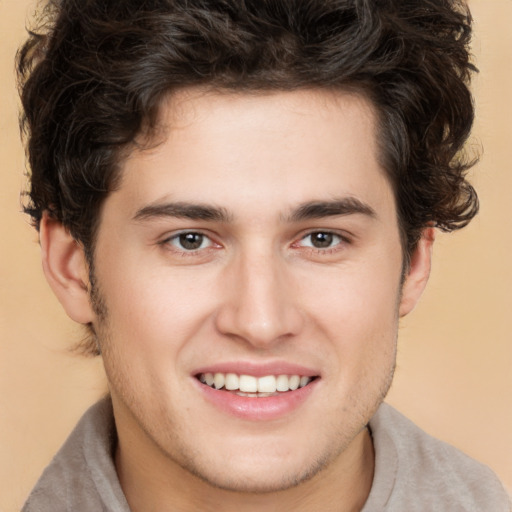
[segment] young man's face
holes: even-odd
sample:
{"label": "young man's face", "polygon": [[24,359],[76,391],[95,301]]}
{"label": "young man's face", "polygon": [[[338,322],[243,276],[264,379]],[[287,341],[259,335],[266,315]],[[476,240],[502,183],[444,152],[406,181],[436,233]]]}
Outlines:
{"label": "young man's face", "polygon": [[[401,298],[402,255],[393,190],[378,162],[373,111],[364,99],[344,93],[308,91],[254,95],[183,92],[163,106],[163,122],[168,132],[162,143],[149,150],[133,152],[123,165],[121,186],[107,198],[102,211],[94,260],[97,292],[106,310],[104,318],[90,313],[100,342],[113,400],[122,449],[129,446],[146,455],[148,467],[157,459],[181,472],[183,468],[220,487],[250,491],[267,491],[287,488],[314,475],[320,468],[335,466],[365,434],[365,426],[389,388],[393,374],[398,318],[409,310],[419,294],[419,287],[406,281]],[[236,388],[238,376],[242,390],[217,390],[210,386],[210,374]],[[276,390],[276,385],[294,388],[286,392]]]}

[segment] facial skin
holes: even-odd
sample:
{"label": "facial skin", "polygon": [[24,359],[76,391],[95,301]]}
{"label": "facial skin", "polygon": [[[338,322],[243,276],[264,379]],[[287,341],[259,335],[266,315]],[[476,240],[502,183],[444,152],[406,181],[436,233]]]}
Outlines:
{"label": "facial skin", "polygon": [[[100,344],[113,401],[119,440],[115,463],[132,510],[163,510],[166,496],[186,510],[263,510],[289,510],[277,504],[293,503],[293,510],[308,510],[331,509],[359,510],[368,496],[373,472],[373,451],[366,425],[389,389],[394,369],[398,320],[415,306],[426,282],[430,264],[431,229],[421,238],[402,288],[402,254],[393,192],[378,159],[372,108],[362,97],[339,92],[303,91],[251,95],[184,90],[162,106],[163,141],[151,149],[134,151],[122,165],[122,183],[104,202],[94,258],[97,293],[106,310],[104,317],[89,304],[87,270],[81,250],[57,223],[46,217],[41,228],[44,266],[49,280],[70,316],[81,323],[93,322]],[[284,405],[263,406],[260,415],[253,404],[266,399],[250,397],[228,406],[211,397],[227,391],[214,391],[198,381],[199,373],[235,370],[260,376],[287,372],[293,364],[315,380]]]}

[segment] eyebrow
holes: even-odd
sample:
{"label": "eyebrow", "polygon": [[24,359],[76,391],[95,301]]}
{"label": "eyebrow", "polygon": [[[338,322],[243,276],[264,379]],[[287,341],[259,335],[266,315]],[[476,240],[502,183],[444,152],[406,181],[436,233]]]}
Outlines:
{"label": "eyebrow", "polygon": [[326,201],[313,201],[304,203],[293,210],[287,218],[287,222],[297,222],[312,219],[317,219],[334,216],[341,216],[355,214],[361,214],[373,218],[377,216],[375,210],[369,205],[354,197],[347,197]]}
{"label": "eyebrow", "polygon": [[[201,204],[182,202],[168,202],[148,205],[138,210],[133,217],[135,221],[141,221],[159,218],[172,217],[192,220],[218,222],[228,223],[232,221],[233,217],[225,208]],[[343,198],[325,201],[312,201],[301,204],[284,218],[285,222],[293,223],[311,219],[318,219],[326,217],[360,214],[376,218],[376,212],[371,206],[354,197]]]}
{"label": "eyebrow", "polygon": [[173,217],[191,220],[198,220],[218,222],[229,222],[232,218],[225,208],[218,207],[200,204],[180,202],[170,202],[159,204],[152,204],[139,209],[133,217],[136,221],[158,218]]}

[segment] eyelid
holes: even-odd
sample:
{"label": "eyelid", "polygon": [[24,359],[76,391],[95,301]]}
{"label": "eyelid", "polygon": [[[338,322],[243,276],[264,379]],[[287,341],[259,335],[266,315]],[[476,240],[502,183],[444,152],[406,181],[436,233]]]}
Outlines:
{"label": "eyelid", "polygon": [[[173,251],[188,255],[192,255],[198,252],[208,250],[206,249],[221,247],[221,245],[216,241],[212,235],[200,229],[182,229],[180,230],[166,234],[158,243],[158,245],[166,246],[170,247]],[[173,245],[171,242],[175,240],[179,239],[179,237],[188,234],[193,234],[200,235],[209,241],[209,245],[206,247],[200,248],[193,250],[180,249],[179,247]]]}
{"label": "eyelid", "polygon": [[[206,251],[209,249],[215,249],[220,248],[224,245],[217,241],[218,236],[202,229],[188,228],[190,229],[182,229],[165,234],[156,244],[169,247],[169,250],[186,255],[193,255],[196,253]],[[293,248],[316,251],[322,253],[332,252],[338,250],[343,246],[353,243],[353,236],[345,231],[341,232],[335,229],[326,229],[316,228],[310,229],[297,236],[290,246]],[[181,249],[170,242],[185,234],[195,234],[200,235],[209,241],[208,246],[202,248],[186,250],[185,248]],[[303,245],[302,242],[309,237],[318,233],[333,235],[338,240],[331,246],[323,248],[315,247],[312,245]]]}
{"label": "eyelid", "polygon": [[[291,248],[307,253],[325,257],[331,255],[333,256],[338,253],[345,250],[350,245],[353,243],[353,237],[345,231],[340,232],[339,230],[333,229],[325,229],[318,228],[314,229],[310,229],[296,238],[296,241],[291,244]],[[337,238],[334,244],[326,247],[316,247],[312,244],[304,245],[302,242],[309,237],[316,233],[319,233],[332,235]]]}

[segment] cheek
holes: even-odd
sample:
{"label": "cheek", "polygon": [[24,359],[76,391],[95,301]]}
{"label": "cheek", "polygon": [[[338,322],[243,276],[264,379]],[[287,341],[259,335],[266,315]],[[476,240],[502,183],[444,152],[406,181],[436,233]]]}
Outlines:
{"label": "cheek", "polygon": [[309,311],[314,323],[323,333],[324,337],[330,341],[331,358],[336,357],[336,366],[344,369],[347,379],[354,381],[367,378],[370,371],[381,373],[382,366],[387,373],[394,362],[398,323],[398,306],[400,291],[400,277],[399,266],[382,265],[376,266],[364,265],[359,268],[348,268],[325,279],[326,286],[323,293],[318,291],[314,295],[310,289],[309,296],[316,295],[309,303]]}
{"label": "cheek", "polygon": [[[314,287],[309,284],[309,291],[303,290],[303,297],[309,296],[309,309],[315,312],[316,317],[325,319],[326,324],[334,329],[339,328],[340,332],[354,329],[363,331],[375,329],[385,331],[395,325],[398,317],[398,309],[400,293],[400,274],[396,266],[382,265],[372,270],[371,265],[359,265],[348,268],[331,271],[323,277],[317,273],[314,282]],[[321,282],[325,283],[322,288],[317,287]]]}
{"label": "cheek", "polygon": [[[211,290],[214,289],[212,278],[199,272],[173,272],[168,268],[151,269],[144,271],[144,266],[132,265],[123,265],[119,263],[118,268],[98,277],[98,281],[101,285],[101,292],[107,308],[107,324],[103,330],[109,332],[105,342],[110,345],[109,353],[117,352],[116,359],[123,359],[127,365],[134,361],[138,361],[136,371],[140,372],[145,368],[150,373],[153,366],[174,364],[189,340],[196,336],[198,332],[205,328],[214,305]],[[128,280],[125,276],[132,276]]]}
{"label": "cheek", "polygon": [[333,368],[338,396],[346,397],[345,410],[359,411],[362,418],[371,413],[384,398],[391,384],[395,367],[398,323],[397,303],[398,287],[390,284],[387,293],[381,292],[370,285],[359,288],[360,293],[355,295],[348,293],[343,295],[343,302],[340,306],[341,312],[337,314],[339,328],[330,335],[335,344],[331,357],[336,363]]}

